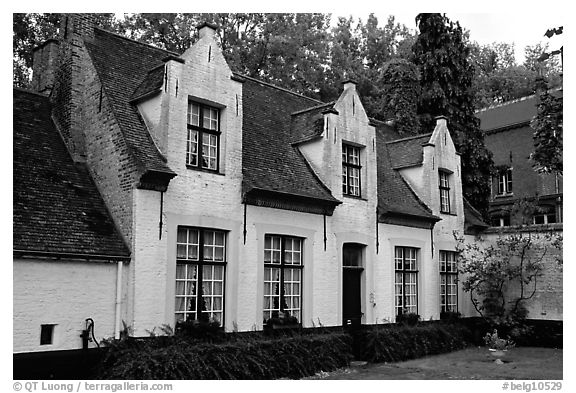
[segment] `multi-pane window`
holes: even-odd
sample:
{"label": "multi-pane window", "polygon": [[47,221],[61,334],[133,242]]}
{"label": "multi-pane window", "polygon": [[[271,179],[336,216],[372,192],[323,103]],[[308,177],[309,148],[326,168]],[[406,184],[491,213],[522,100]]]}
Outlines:
{"label": "multi-pane window", "polygon": [[302,280],[302,239],[300,238],[276,235],[266,235],[264,249],[264,293],[263,316],[264,322],[271,318],[276,318],[281,315],[294,317],[301,322]]}
{"label": "multi-pane window", "polygon": [[439,254],[440,262],[440,298],[441,312],[458,312],[458,307],[457,284],[458,279],[457,262],[457,253],[450,251],[443,251],[441,250]]}
{"label": "multi-pane window", "polygon": [[408,313],[417,313],[418,293],[418,266],[417,259],[418,249],[410,247],[395,247],[395,256],[394,260],[395,266],[395,305],[396,315]]}
{"label": "multi-pane window", "polygon": [[175,307],[176,321],[205,320],[223,322],[224,304],[224,283],[226,259],[226,232],[210,229],[179,227],[177,235],[176,296]]}
{"label": "multi-pane window", "polygon": [[508,214],[496,214],[491,217],[491,226],[499,227],[510,226],[510,215]]}
{"label": "multi-pane window", "polygon": [[440,201],[441,213],[450,213],[450,190],[449,177],[449,173],[443,171],[439,171],[439,179]]}
{"label": "multi-pane window", "polygon": [[193,102],[189,102],[188,107],[187,123],[188,125],[186,159],[186,164],[191,167],[218,171],[218,164],[219,160],[218,156],[220,131],[219,126],[219,109]]}
{"label": "multi-pane window", "polygon": [[353,196],[361,196],[360,181],[361,181],[360,148],[345,144],[342,144],[342,180],[343,194]]}
{"label": "multi-pane window", "polygon": [[551,224],[557,222],[556,215],[556,210],[554,206],[539,206],[537,212],[533,216],[533,224]]}
{"label": "multi-pane window", "polygon": [[512,193],[512,168],[507,168],[499,171],[498,176],[498,189],[497,191],[498,195],[503,195]]}

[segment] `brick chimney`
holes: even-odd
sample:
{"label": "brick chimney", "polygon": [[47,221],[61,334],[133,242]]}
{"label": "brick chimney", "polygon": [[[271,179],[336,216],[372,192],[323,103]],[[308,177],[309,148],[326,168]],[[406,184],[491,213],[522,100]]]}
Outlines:
{"label": "brick chimney", "polygon": [[89,58],[84,42],[94,38],[95,15],[91,14],[61,14],[61,21],[59,42],[58,65],[55,74],[51,99],[53,106],[53,117],[65,141],[73,159],[79,162],[85,162],[86,158],[85,149],[85,140],[82,122],[85,98],[84,78]]}
{"label": "brick chimney", "polygon": [[57,66],[59,47],[59,42],[55,39],[49,39],[39,46],[33,49],[33,62],[32,85],[32,89],[43,94],[49,95],[54,85],[55,75]]}

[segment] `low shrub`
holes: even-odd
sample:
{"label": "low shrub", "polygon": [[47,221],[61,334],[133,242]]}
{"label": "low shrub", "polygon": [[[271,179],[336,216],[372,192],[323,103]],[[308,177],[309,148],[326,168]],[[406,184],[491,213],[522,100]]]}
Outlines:
{"label": "low shrub", "polygon": [[376,326],[363,332],[360,338],[361,342],[360,358],[372,362],[390,362],[401,361],[461,349],[469,345],[470,332],[466,327],[456,324],[442,324],[437,323],[417,326],[403,326],[393,325]]}
{"label": "low shrub", "polygon": [[396,317],[396,321],[398,324],[410,326],[416,326],[420,320],[420,316],[418,314],[414,313],[404,313],[402,314],[398,314]]}
{"label": "low shrub", "polygon": [[330,371],[347,365],[351,357],[351,337],[343,333],[326,333],[328,334],[306,335],[270,339],[250,337],[241,338],[221,343],[210,343],[187,339],[180,336],[174,336],[168,339],[164,338],[160,344],[155,338],[147,339],[127,339],[110,343],[110,348],[100,368],[99,378],[108,379],[146,380],[151,379],[257,379],[298,378],[313,375],[320,371]]}

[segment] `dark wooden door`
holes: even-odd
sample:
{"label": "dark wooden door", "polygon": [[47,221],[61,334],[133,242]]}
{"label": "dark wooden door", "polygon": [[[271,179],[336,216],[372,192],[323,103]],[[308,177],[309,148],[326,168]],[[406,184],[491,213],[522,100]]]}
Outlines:
{"label": "dark wooden door", "polygon": [[356,326],[360,325],[362,316],[361,303],[361,277],[363,269],[358,267],[343,267],[343,297],[342,301],[343,307],[343,326]]}

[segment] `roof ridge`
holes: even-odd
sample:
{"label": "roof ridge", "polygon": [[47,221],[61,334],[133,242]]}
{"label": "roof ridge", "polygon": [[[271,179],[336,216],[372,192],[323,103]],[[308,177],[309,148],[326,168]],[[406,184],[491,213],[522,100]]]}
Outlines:
{"label": "roof ridge", "polygon": [[336,102],[335,101],[331,101],[329,102],[311,107],[307,108],[291,113],[291,115],[297,115],[318,109],[322,109],[321,108],[335,105]]}
{"label": "roof ridge", "polygon": [[[527,100],[535,97],[536,93],[533,94],[521,97],[507,101],[496,104],[493,104],[481,109],[478,110],[474,113],[478,113],[493,109],[494,109],[502,107]],[[563,87],[557,87],[553,88],[547,90],[553,92],[563,90]]]}
{"label": "roof ridge", "polygon": [[290,90],[273,84],[269,82],[265,82],[253,77],[237,72],[233,72],[233,75],[235,75],[248,79],[266,86],[274,88],[291,94],[297,96],[313,101],[320,103],[319,106],[322,104],[327,104],[322,101],[318,100]]}
{"label": "roof ridge", "polygon": [[174,56],[180,57],[181,55],[179,53],[160,48],[151,44],[139,41],[135,39],[129,38],[118,33],[112,32],[108,30],[103,29],[99,27],[94,27],[94,29],[99,30],[102,32],[106,33],[125,40],[145,46],[154,49],[165,52],[171,55],[176,55]]}
{"label": "roof ridge", "polygon": [[390,144],[399,142],[403,142],[409,140],[417,139],[420,138],[429,137],[434,133],[429,133],[425,134],[421,134],[414,136],[404,138],[386,142],[386,144]]}
{"label": "roof ridge", "polygon": [[21,92],[35,95],[43,98],[48,99],[49,97],[39,92],[26,88],[19,87],[17,86],[13,86],[13,90],[16,90]]}

